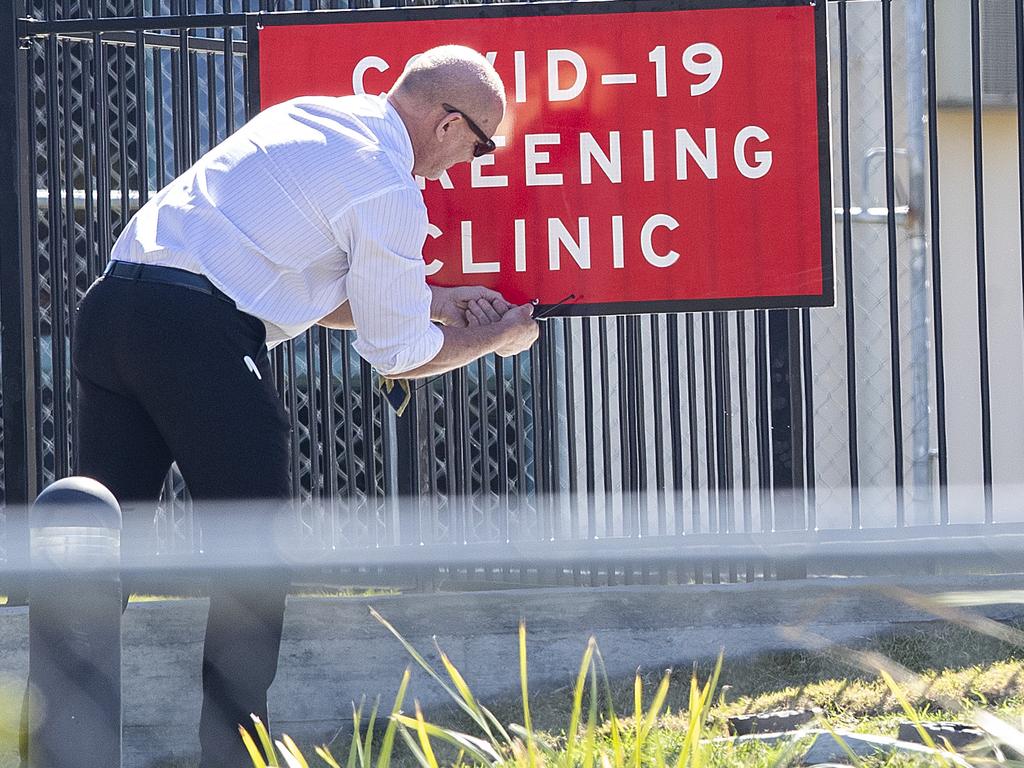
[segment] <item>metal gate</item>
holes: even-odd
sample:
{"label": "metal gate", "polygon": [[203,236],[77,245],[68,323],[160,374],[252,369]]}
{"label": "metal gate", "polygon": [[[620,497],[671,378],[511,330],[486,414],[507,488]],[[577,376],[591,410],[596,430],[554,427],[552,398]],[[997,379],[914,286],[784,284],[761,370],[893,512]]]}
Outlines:
{"label": "metal gate", "polygon": [[[1009,0],[972,0],[957,7],[942,0],[829,0],[837,291],[836,308],[550,320],[532,352],[509,361],[492,356],[420,388],[406,416],[396,420],[375,391],[372,370],[352,352],[347,333],[316,329],[284,346],[275,356],[278,387],[294,422],[293,475],[298,525],[310,549],[458,544],[469,550],[444,578],[581,583],[755,579],[779,570],[765,558],[696,558],[693,545],[764,532],[833,530],[856,542],[860,530],[926,526],[930,534],[950,536],[1021,519],[1013,485],[1021,481],[1020,404],[1008,393],[1021,379],[1020,355],[992,359],[989,350],[1021,347],[1020,237],[994,270],[986,243],[985,180],[1018,168],[1024,152],[985,165],[982,128],[997,110],[1022,148],[1022,8]],[[40,488],[72,471],[75,420],[68,358],[74,305],[104,266],[113,240],[138,206],[246,119],[246,24],[253,14],[350,7],[336,0],[16,0],[0,13],[0,72],[14,73],[0,82],[0,217],[6,237],[0,245],[3,399],[2,463],[8,561],[24,548],[23,506]],[[178,476],[171,472],[154,522],[153,545],[159,553],[191,551],[195,544],[190,502]],[[541,563],[487,559],[485,543],[610,541],[606,562],[550,558]],[[952,189],[968,194],[974,234],[971,250],[946,248],[938,210]],[[940,176],[953,144],[939,133],[950,109],[968,117],[973,176]],[[971,72],[960,99],[942,93],[946,52],[956,50]],[[951,265],[974,289],[954,292],[941,280]],[[1011,180],[1016,228],[1024,210],[1018,172]],[[949,319],[974,331],[949,342]],[[1012,322],[1003,323],[1006,287],[1012,286]],[[648,558],[652,541],[663,545],[656,563]],[[678,546],[678,560],[669,567],[664,553]],[[997,288],[1002,304],[990,309],[989,293]],[[1010,77],[998,79],[1001,51]]]}

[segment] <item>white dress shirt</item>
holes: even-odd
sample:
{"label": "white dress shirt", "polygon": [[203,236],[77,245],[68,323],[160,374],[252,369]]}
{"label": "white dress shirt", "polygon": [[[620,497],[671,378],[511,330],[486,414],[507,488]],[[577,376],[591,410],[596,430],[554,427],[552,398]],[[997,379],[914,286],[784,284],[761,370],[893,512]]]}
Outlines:
{"label": "white dress shirt", "polygon": [[298,335],[348,299],[356,325],[355,350],[383,374],[398,374],[430,361],[442,347],[443,333],[429,321],[431,294],[426,284],[422,249],[429,225],[422,195],[412,175],[413,149],[402,118],[383,97],[361,95],[341,97],[302,97],[270,107],[252,119],[147,202],[132,218],[112,249],[111,259],[175,267],[202,274],[234,300],[239,309],[265,322],[268,347]]}

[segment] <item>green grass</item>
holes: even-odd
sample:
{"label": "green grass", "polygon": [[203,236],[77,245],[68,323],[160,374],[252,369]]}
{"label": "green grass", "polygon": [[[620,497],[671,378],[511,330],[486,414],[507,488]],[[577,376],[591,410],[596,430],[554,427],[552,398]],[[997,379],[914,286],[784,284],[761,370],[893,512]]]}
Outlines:
{"label": "green grass", "polygon": [[[499,765],[521,768],[596,766],[615,768],[666,766],[673,768],[765,768],[788,765],[802,753],[801,742],[770,744],[707,741],[726,736],[728,716],[799,707],[819,707],[824,713],[814,727],[895,736],[900,720],[969,720],[978,707],[1018,727],[1024,710],[1024,642],[1024,625],[925,623],[903,626],[849,648],[826,647],[813,652],[773,653],[719,665],[706,663],[673,675],[654,670],[627,679],[605,680],[599,651],[593,642],[586,646],[578,675],[557,690],[530,691],[526,683],[527,635],[521,627],[522,689],[518,697],[482,704],[456,670],[442,655],[443,669],[432,670],[422,656],[392,629],[414,659],[448,689],[453,704],[424,714],[405,703],[406,714],[391,717],[398,748],[389,762],[367,761],[374,737],[363,728],[359,751],[352,744],[338,764],[348,767]],[[942,765],[944,758],[898,755],[863,758],[855,763],[864,768]],[[309,765],[330,765],[331,756],[323,751]],[[296,761],[303,751],[294,745],[285,751]]]}
{"label": "green grass", "polygon": [[[900,717],[898,704],[876,672],[859,667],[845,649],[825,655],[811,651],[775,652],[740,660],[725,659],[711,713],[714,724],[732,715],[756,713],[780,709],[819,707],[840,727],[867,725],[866,731],[880,725],[893,732]],[[960,703],[960,710],[979,705],[1010,716],[1024,714],[1024,649],[948,623],[936,621],[902,626],[854,645],[847,650],[876,653],[921,676],[928,686],[924,702],[946,698]],[[530,694],[530,707],[533,724],[538,730],[559,732],[567,722],[572,684],[568,679],[563,687]],[[665,723],[670,724],[688,706],[688,669],[677,675],[667,694]],[[634,678],[610,680],[612,702],[617,712],[627,711],[632,707]],[[491,710],[505,721],[515,719],[522,708],[518,698],[491,702]],[[455,729],[469,726],[453,706],[430,713]],[[643,687],[649,696],[662,676],[659,670],[640,670]],[[697,664],[698,675],[703,678],[711,672],[714,663]],[[929,716],[955,713],[932,703]],[[1011,627],[1024,630],[1024,621]]]}

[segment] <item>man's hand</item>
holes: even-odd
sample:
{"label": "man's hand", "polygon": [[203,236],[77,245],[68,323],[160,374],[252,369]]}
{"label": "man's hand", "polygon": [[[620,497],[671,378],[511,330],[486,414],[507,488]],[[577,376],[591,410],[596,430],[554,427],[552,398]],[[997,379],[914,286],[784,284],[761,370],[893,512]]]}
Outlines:
{"label": "man's hand", "polygon": [[515,355],[529,348],[539,336],[539,325],[532,317],[534,304],[526,304],[509,308],[496,322],[481,323],[475,320],[466,327],[445,326],[441,329],[444,336],[443,345],[433,359],[413,369],[394,375],[401,378],[419,378],[437,375],[461,367],[486,354],[493,352],[506,357]]}
{"label": "man's hand", "polygon": [[534,303],[528,303],[510,308],[497,322],[498,327],[503,328],[503,343],[494,352],[503,357],[512,357],[530,348],[539,336],[539,326],[532,316],[534,308]]}
{"label": "man's hand", "polygon": [[447,287],[430,286],[432,294],[431,309],[431,320],[452,327],[466,327],[470,325],[483,325],[499,321],[512,307],[499,292],[482,286],[469,286]]}

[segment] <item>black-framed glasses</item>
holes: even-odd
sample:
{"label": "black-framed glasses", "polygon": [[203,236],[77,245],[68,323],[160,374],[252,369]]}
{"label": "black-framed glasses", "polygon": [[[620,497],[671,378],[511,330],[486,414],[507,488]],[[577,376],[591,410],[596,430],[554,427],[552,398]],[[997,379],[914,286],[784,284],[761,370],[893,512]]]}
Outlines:
{"label": "black-framed glasses", "polygon": [[494,142],[470,117],[460,110],[444,102],[442,106],[446,113],[451,114],[457,114],[461,116],[478,140],[474,145],[474,157],[480,157],[495,151],[496,147]]}

